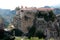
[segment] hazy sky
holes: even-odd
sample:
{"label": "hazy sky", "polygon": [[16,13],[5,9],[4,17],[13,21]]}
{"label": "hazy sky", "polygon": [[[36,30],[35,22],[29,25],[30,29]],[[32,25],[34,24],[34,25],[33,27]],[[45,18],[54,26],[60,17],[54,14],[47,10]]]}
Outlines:
{"label": "hazy sky", "polygon": [[21,6],[33,7],[38,7],[47,6],[51,6],[55,5],[60,4],[60,0],[0,0],[0,8],[7,9],[15,9],[15,7],[19,6],[23,5]]}

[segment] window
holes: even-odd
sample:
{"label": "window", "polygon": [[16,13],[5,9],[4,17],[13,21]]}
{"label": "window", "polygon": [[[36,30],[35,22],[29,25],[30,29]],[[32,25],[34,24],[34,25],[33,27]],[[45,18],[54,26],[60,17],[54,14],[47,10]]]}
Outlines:
{"label": "window", "polygon": [[24,12],[22,9],[21,12]]}
{"label": "window", "polygon": [[29,18],[30,17],[25,16],[24,17],[27,22]]}

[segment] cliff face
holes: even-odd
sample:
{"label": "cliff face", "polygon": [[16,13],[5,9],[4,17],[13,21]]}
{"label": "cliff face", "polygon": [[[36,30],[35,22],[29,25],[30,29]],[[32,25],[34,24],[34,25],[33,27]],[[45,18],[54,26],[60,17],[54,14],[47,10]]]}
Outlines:
{"label": "cliff face", "polygon": [[60,15],[58,15],[57,18],[57,23],[58,27],[59,37],[60,35]]}
{"label": "cliff face", "polygon": [[[27,33],[30,27],[31,28],[34,25],[36,27],[36,31],[40,31],[41,30],[44,34],[47,35],[47,37],[53,37],[55,35],[56,36],[58,35],[57,29],[58,30],[57,20],[54,21],[54,22],[50,21],[47,22],[47,21],[45,21],[45,19],[44,19],[44,14],[48,14],[49,15],[49,11],[52,9],[47,10],[47,9],[44,8],[44,10],[42,10],[40,9],[38,10],[38,9],[23,9],[24,8],[20,9],[20,10],[16,11],[16,15],[15,18],[13,19],[14,22],[13,23],[15,27],[16,28],[22,31],[22,32]],[[40,11],[41,14],[40,15],[38,11]],[[43,14],[42,16],[41,14]],[[44,10],[46,10],[44,11]],[[34,21],[34,20],[36,20]],[[41,16],[40,16],[41,15]]]}
{"label": "cliff face", "polygon": [[20,14],[19,17],[20,15],[20,21],[19,19],[20,23],[19,25],[18,23],[18,29],[22,30],[25,34],[26,33],[28,32],[28,27],[32,27],[33,23],[33,21],[35,17],[36,12],[33,12],[36,10],[32,11],[34,10],[21,10],[23,9],[19,10],[19,12],[17,12],[17,15]]}

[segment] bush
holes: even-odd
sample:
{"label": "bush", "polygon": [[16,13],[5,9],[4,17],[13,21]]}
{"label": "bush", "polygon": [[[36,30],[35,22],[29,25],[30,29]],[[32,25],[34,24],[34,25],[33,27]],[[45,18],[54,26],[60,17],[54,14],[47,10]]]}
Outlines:
{"label": "bush", "polygon": [[27,38],[33,37],[36,30],[36,27],[34,26],[32,26],[29,31],[27,36],[29,37]]}
{"label": "bush", "polygon": [[22,36],[23,32],[22,31],[18,29],[14,29],[13,31],[12,29],[12,32],[15,31],[15,36]]}
{"label": "bush", "polygon": [[0,29],[0,39],[3,39],[4,37],[4,30]]}
{"label": "bush", "polygon": [[38,31],[37,31],[35,35],[36,37],[41,38],[45,38],[47,36],[42,33],[44,32]]}

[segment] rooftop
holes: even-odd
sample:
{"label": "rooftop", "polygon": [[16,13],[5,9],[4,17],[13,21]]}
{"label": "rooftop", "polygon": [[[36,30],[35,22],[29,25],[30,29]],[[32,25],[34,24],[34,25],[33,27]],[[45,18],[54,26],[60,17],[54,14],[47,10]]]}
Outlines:
{"label": "rooftop", "polygon": [[54,10],[54,8],[42,8],[30,7],[24,7],[26,8],[21,7],[22,10],[35,10],[46,11]]}

